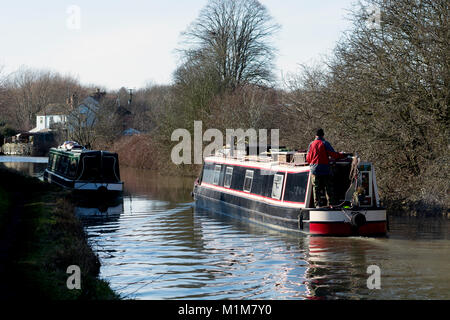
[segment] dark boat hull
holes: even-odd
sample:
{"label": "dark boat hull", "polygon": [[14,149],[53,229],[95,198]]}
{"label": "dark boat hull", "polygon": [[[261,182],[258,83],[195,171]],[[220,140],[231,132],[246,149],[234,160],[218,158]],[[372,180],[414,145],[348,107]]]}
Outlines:
{"label": "dark boat hull", "polygon": [[[246,220],[266,226],[270,228],[284,231],[308,234],[313,235],[346,236],[358,235],[363,236],[381,236],[386,234],[387,228],[386,211],[381,208],[366,208],[358,210],[330,209],[300,208],[296,208],[273,204],[236,195],[196,185],[193,193],[196,206],[202,208]],[[365,218],[365,222],[360,225],[352,224],[352,217],[358,214],[362,214]]]}
{"label": "dark boat hull", "polygon": [[64,188],[72,190],[79,194],[86,195],[95,196],[111,196],[113,197],[121,195],[123,190],[123,182],[110,183],[99,181],[81,181],[67,178],[60,175],[47,169],[45,169],[43,177],[44,181],[58,185]]}

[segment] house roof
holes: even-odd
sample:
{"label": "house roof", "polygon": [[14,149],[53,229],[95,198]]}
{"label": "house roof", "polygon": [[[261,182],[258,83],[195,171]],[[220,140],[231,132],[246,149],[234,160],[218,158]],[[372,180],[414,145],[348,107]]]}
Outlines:
{"label": "house roof", "polygon": [[98,110],[99,106],[99,101],[94,98],[90,96],[87,96],[82,102],[82,103],[77,106],[78,112],[84,113],[90,111],[94,111]]}
{"label": "house roof", "polygon": [[51,103],[46,106],[40,111],[36,114],[39,116],[50,115],[64,115],[69,113],[68,106],[64,104],[56,103]]}

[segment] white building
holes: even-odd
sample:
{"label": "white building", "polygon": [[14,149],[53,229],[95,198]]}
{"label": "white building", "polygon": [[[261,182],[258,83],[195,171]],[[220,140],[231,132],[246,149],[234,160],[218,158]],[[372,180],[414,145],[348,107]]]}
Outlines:
{"label": "white building", "polygon": [[69,112],[67,105],[55,103],[52,103],[43,108],[40,112],[37,113],[36,118],[36,127],[28,132],[37,132],[48,129],[51,129],[54,124],[61,123],[65,125],[67,121],[67,116]]}
{"label": "white building", "polygon": [[97,120],[97,115],[100,105],[100,100],[107,94],[97,89],[97,91],[83,99],[80,104],[76,95],[75,94],[66,101],[66,104],[56,103],[49,104],[36,114],[36,127],[28,132],[33,133],[47,131],[51,131],[51,130],[55,124],[61,124],[62,127],[71,131],[74,127],[91,128],[94,126]]}

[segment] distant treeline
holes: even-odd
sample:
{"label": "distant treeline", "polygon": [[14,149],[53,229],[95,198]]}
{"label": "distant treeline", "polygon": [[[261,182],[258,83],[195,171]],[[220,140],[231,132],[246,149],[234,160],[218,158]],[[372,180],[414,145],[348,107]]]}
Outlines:
{"label": "distant treeline", "polygon": [[[444,0],[401,0],[395,1],[373,0],[363,1],[353,7],[348,17],[353,23],[353,28],[342,36],[331,55],[315,66],[302,66],[298,72],[286,75],[282,80],[282,85],[277,85],[272,70],[276,49],[271,45],[279,27],[258,0],[211,0],[182,35],[183,41],[178,49],[180,60],[171,85],[153,85],[134,91],[132,103],[126,107],[132,112],[130,126],[144,133],[137,137],[121,137],[115,132],[113,138],[95,142],[100,146],[107,146],[121,153],[121,163],[173,172],[195,173],[199,169],[192,166],[176,167],[170,160],[171,149],[177,142],[171,141],[172,132],[179,127],[193,131],[194,120],[203,122],[203,130],[214,128],[224,131],[228,128],[280,129],[280,144],[294,148],[305,149],[314,137],[314,128],[323,127],[327,138],[337,150],[357,153],[361,158],[375,163],[380,192],[384,202],[392,210],[406,210],[423,213],[449,213],[449,121],[449,3]],[[51,73],[20,70],[2,81],[0,92],[0,120],[16,129],[30,129],[33,125],[33,116],[46,102],[64,101],[68,91],[88,92],[93,89],[81,86],[76,80]],[[113,93],[125,106],[129,97],[126,88]],[[36,77],[31,79],[24,76],[31,73]]]}

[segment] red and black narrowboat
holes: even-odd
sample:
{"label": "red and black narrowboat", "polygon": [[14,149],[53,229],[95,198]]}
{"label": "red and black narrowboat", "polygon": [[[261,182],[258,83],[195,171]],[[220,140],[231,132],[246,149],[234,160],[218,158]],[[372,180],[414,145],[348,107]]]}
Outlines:
{"label": "red and black narrowboat", "polygon": [[[304,233],[314,235],[353,236],[351,235],[368,236],[385,235],[388,231],[386,210],[380,206],[374,167],[371,163],[357,161],[356,157],[349,156],[332,164],[332,182],[340,204],[332,207],[315,208],[309,166],[305,161],[306,153],[272,153],[270,157],[246,156],[239,158],[221,155],[204,158],[202,173],[195,183],[193,193],[196,206],[262,224],[275,229]],[[350,192],[351,199],[347,199]]]}

